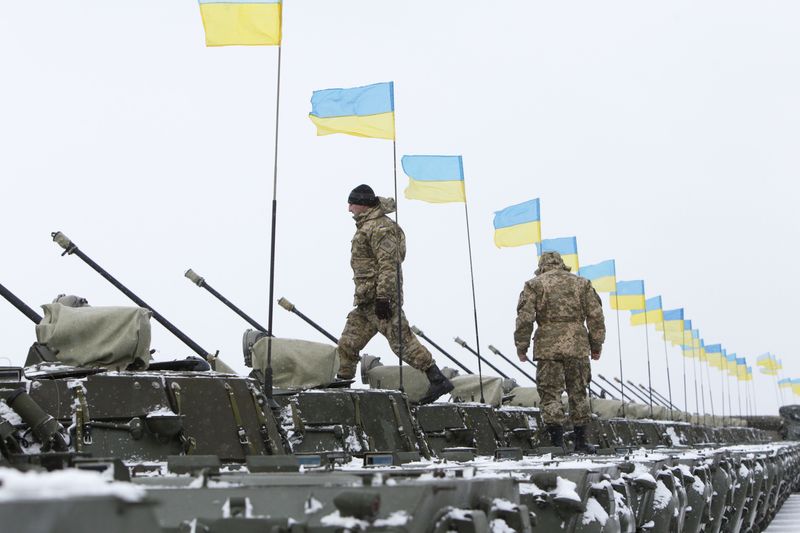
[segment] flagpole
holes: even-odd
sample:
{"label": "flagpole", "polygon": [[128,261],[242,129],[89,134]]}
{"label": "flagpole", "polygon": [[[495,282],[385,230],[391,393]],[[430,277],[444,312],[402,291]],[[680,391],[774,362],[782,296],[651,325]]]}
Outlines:
{"label": "flagpole", "polygon": [[725,375],[722,366],[726,364],[722,351],[720,351],[720,360],[721,366],[719,370],[722,390],[721,391],[721,410],[722,424],[725,425]]}
{"label": "flagpole", "polygon": [[[396,279],[397,295],[396,293],[397,308],[398,356],[399,390],[402,394],[404,392],[403,373],[403,361],[402,357],[403,351],[402,326],[402,291],[401,284],[402,280],[401,273],[401,261],[399,255],[396,258]],[[397,253],[399,254],[399,203],[397,179],[397,161],[396,138],[396,131],[394,113],[392,113],[393,129],[393,172],[394,186],[395,208],[395,238],[398,245]],[[392,87],[392,99],[393,97],[393,85]]]}
{"label": "flagpole", "polygon": [[[681,354],[682,358],[683,376],[684,402],[685,415],[684,420],[688,422],[689,411],[688,400],[687,388],[686,367],[686,357],[684,353],[685,347],[686,334],[685,323],[682,335]],[[666,337],[665,339],[665,351],[666,349]]]}
{"label": "flagpole", "polygon": [[647,359],[648,381],[649,395],[650,409],[650,413],[651,419],[653,416],[653,396],[652,389],[651,372],[650,357],[649,342],[648,321],[646,305],[646,299],[645,301],[645,308],[644,312],[645,322],[646,350]]}
{"label": "flagpole", "polygon": [[[616,313],[616,318],[618,337],[619,366],[620,380],[620,389],[622,405],[622,417],[625,418],[625,397],[624,388],[623,367],[623,363],[621,345],[620,315],[620,311],[618,307],[618,298],[616,307],[615,305]],[[615,289],[614,294],[610,295],[611,299],[617,299],[616,292],[616,274],[615,276]]]}
{"label": "flagpole", "polygon": [[[281,55],[282,47],[279,43],[277,57],[276,104],[274,155],[273,174],[273,193],[271,221],[270,264],[269,287],[268,318],[267,331],[274,334],[273,326],[274,308],[275,257],[276,243],[277,197],[279,123],[281,64]],[[265,386],[267,399],[271,407],[277,407],[273,399],[272,345],[273,334],[267,337],[267,365],[265,377]]]}
{"label": "flagpole", "polygon": [[731,393],[730,374],[728,370],[728,363],[726,355],[725,371],[726,373],[725,380],[727,387],[728,411],[729,424],[732,423],[732,410]]}
{"label": "flagpole", "polygon": [[740,419],[742,416],[741,392],[741,386],[739,380],[739,367],[738,362],[736,367],[737,371],[736,375],[737,387],[737,396],[739,413]]}
{"label": "flagpole", "polygon": [[[711,408],[712,421],[715,425],[715,412],[713,398],[713,393],[711,385],[710,370],[708,364],[706,360],[705,370],[706,368],[706,377],[708,385],[709,391],[710,408]],[[702,365],[701,367],[701,387],[702,385]]]}
{"label": "flagpole", "polygon": [[[667,373],[668,389],[668,397],[670,405],[673,405],[672,400],[671,383],[671,379],[669,367],[668,356],[667,340],[666,336],[667,332],[665,322],[663,318],[663,308],[662,311],[662,322],[664,342],[665,360],[666,369]],[[684,364],[684,393],[686,393],[685,380],[685,361]],[[669,419],[672,420],[672,408],[670,408],[670,415]],[[683,335],[685,341],[685,331]]]}
{"label": "flagpole", "polygon": [[[700,404],[698,396],[697,371],[697,356],[693,337],[692,342],[693,342],[692,349],[693,371],[693,375],[695,394],[695,401],[696,411],[698,415],[698,420],[701,413],[700,408]],[[704,392],[703,390],[702,403],[702,407],[703,423],[705,423],[705,403]],[[701,376],[701,390],[702,388],[702,374]],[[702,367],[701,370],[702,373]]]}
{"label": "flagpole", "polygon": [[468,211],[466,191],[466,186],[464,182],[464,202],[466,226],[470,271],[472,295],[473,309],[475,330],[476,350],[478,361],[479,387],[480,391],[480,402],[485,404],[482,375],[482,371],[480,351],[479,332],[478,323],[474,277],[473,260],[472,255],[470,229]]}

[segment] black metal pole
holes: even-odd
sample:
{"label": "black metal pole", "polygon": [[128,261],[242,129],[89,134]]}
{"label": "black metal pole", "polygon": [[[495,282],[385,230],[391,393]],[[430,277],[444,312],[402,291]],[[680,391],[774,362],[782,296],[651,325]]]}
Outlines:
{"label": "black metal pole", "polygon": [[637,402],[633,398],[629,395],[631,394],[623,393],[619,386],[618,386],[600,374],[597,376],[604,381],[612,387],[615,392],[619,392],[621,394],[623,403],[627,400],[627,401],[632,402]]}
{"label": "black metal pole", "polygon": [[[653,388],[652,387],[648,387],[642,384],[638,384],[638,387],[646,394],[651,394],[654,400],[654,403],[666,408],[669,409],[680,410],[672,404],[660,393]],[[630,380],[629,384],[633,384]]]}
{"label": "black metal pole", "polygon": [[482,373],[479,335],[475,288],[471,242],[468,211],[466,197],[466,189],[464,204],[465,210],[466,230],[468,245],[472,296],[476,344],[476,351],[472,350],[478,358],[478,365],[480,396],[481,403],[485,403],[482,377]]}
{"label": "black metal pole", "polygon": [[243,319],[258,330],[271,335],[265,327],[261,325],[222,295],[207,283],[204,278],[196,274],[192,269],[188,269],[185,273],[185,277],[189,279],[199,287],[204,288]]}
{"label": "black metal pole", "polygon": [[[403,365],[402,312],[401,300],[402,298],[402,290],[401,283],[402,279],[401,272],[401,261],[399,255],[396,259],[396,280],[397,292],[396,296],[398,309],[397,318],[398,350],[399,388],[400,393],[404,392],[403,375]],[[399,203],[397,183],[397,162],[396,139],[396,130],[394,126],[394,114],[392,114],[393,120],[393,167],[395,206],[395,238],[399,245],[399,237],[398,233],[399,223]],[[392,99],[394,98],[392,93]]]}
{"label": "black metal pole", "polygon": [[334,343],[338,344],[339,340],[308,317],[297,309],[292,303],[283,297],[278,300],[278,305],[286,310],[295,314],[325,336]]}
{"label": "black metal pole", "polygon": [[[495,354],[499,356],[511,366],[513,367],[520,373],[536,384],[536,379],[528,374],[515,364],[511,360],[505,356],[498,350],[493,346],[489,344],[489,349]],[[530,361],[526,357],[526,361]]]}
{"label": "black metal pole", "polygon": [[[645,405],[647,405],[647,399],[643,397],[639,391],[635,388],[628,387],[627,391],[633,394],[636,398],[640,402]],[[616,377],[614,377],[613,380],[622,385],[622,382]],[[631,398],[630,394],[625,394],[629,399]],[[637,403],[637,401],[631,400],[635,403]]]}
{"label": "black metal pole", "polygon": [[67,236],[60,232],[53,232],[51,235],[54,241],[58,244],[65,250],[61,255],[76,255],[88,265],[139,306],[150,310],[157,321],[201,357],[206,360],[213,355],[204,349],[182,332],[159,313],[101,267],[79,249]]}
{"label": "black metal pole", "polygon": [[[511,379],[510,377],[501,371],[495,366],[487,360],[481,356],[478,352],[469,346],[464,340],[459,337],[455,337],[454,341],[461,346],[466,349],[478,358],[479,364],[482,360],[482,362],[486,363],[489,367],[496,371],[500,376],[507,379]],[[485,402],[482,397],[482,403],[486,403]],[[482,381],[482,375],[481,378]]]}
{"label": "black metal pole", "polygon": [[0,294],[11,304],[36,324],[40,324],[42,317],[10,291],[1,284],[0,285]]}
{"label": "black metal pole", "polygon": [[465,372],[470,375],[475,373],[472,371],[457,360],[457,359],[442,348],[436,343],[432,340],[421,330],[415,326],[411,326],[412,332],[419,337],[423,338],[425,340],[459,367]]}

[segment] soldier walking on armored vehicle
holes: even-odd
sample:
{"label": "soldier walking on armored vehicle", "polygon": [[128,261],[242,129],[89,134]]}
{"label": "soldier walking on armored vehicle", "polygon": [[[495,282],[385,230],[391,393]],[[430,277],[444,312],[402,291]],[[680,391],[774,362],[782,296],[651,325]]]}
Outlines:
{"label": "soldier walking on armored vehicle", "polygon": [[514,337],[519,359],[525,362],[535,321],[538,325],[534,337],[534,357],[537,361],[537,384],[543,420],[554,446],[563,447],[563,425],[565,418],[561,400],[562,391],[567,390],[570,417],[574,427],[575,452],[593,452],[593,448],[588,445],[586,431],[590,416],[587,394],[587,387],[591,379],[591,370],[588,354],[595,360],[599,359],[605,336],[605,327],[601,301],[589,280],[570,273],[558,252],[544,252],[539,261],[535,277],[525,283],[519,299]]}
{"label": "soldier walking on armored vehicle", "polygon": [[425,373],[430,383],[428,390],[420,400],[421,404],[431,403],[453,389],[453,385],[441,372],[429,352],[418,340],[411,330],[402,310],[402,275],[401,264],[405,257],[406,248],[404,231],[386,215],[395,211],[395,199],[376,197],[371,187],[362,183],[353,190],[348,197],[349,211],[353,216],[357,228],[351,244],[351,264],[355,286],[354,309],[348,314],[346,324],[340,337],[337,350],[340,360],[338,379],[353,379],[359,359],[359,353],[378,331],[386,338],[395,354],[402,355],[402,359],[412,367]]}

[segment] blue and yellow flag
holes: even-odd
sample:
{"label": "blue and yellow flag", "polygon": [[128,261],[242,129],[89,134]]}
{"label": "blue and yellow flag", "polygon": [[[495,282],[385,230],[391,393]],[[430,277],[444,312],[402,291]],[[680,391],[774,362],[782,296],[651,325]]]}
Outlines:
{"label": "blue and yellow flag", "polygon": [[543,252],[558,252],[561,256],[565,264],[571,268],[572,273],[579,273],[579,264],[577,248],[577,241],[576,237],[563,237],[565,238],[544,239],[536,244],[537,250],[537,255],[541,256]]}
{"label": "blue and yellow flag", "polygon": [[713,345],[707,345],[704,347],[706,355],[706,358],[710,366],[720,369],[723,367],[723,361],[722,348],[721,344],[715,344]]}
{"label": "blue and yellow flag", "polygon": [[616,291],[611,293],[610,301],[612,309],[625,310],[644,310],[646,306],[645,299],[644,283],[643,280],[632,280],[630,281],[617,281],[616,287]]}
{"label": "blue and yellow flag", "polygon": [[792,379],[790,378],[785,378],[777,381],[779,388],[784,388],[791,389],[792,387]]}
{"label": "blue and yellow flag", "polygon": [[611,259],[594,265],[590,265],[579,268],[578,275],[590,280],[596,291],[601,292],[612,292],[616,290],[615,260]]}
{"label": "blue and yellow flag", "polygon": [[404,171],[409,177],[409,184],[405,191],[405,198],[419,200],[433,203],[466,202],[462,156],[424,155],[407,155],[402,157],[401,162]]}
{"label": "blue and yellow flag", "polygon": [[645,310],[631,310],[630,323],[634,326],[659,323],[663,320],[662,300],[660,295],[645,300]]}
{"label": "blue and yellow flag", "polygon": [[366,86],[346,89],[330,89],[314,91],[311,100],[312,108],[309,117],[317,128],[317,136],[339,133],[370,138],[395,139],[393,82],[385,82]]}
{"label": "blue and yellow flag", "polygon": [[538,198],[518,204],[513,205],[496,212],[493,223],[495,229],[494,240],[496,247],[511,247],[537,243],[541,242],[540,200]]}
{"label": "blue and yellow flag", "polygon": [[255,45],[281,45],[282,5],[280,0],[199,0],[200,10],[205,32],[207,46]]}

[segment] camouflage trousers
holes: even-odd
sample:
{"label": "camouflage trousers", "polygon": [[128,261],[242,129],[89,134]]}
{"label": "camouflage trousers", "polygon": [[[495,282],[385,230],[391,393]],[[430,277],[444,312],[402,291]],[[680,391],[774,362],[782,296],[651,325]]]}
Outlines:
{"label": "camouflage trousers", "polygon": [[[400,340],[402,340],[402,360],[414,368],[423,371],[428,369],[433,363],[432,355],[419,341],[410,328],[402,309],[395,305],[391,317],[385,320],[378,319],[375,313],[375,307],[374,303],[359,305],[348,314],[346,324],[340,337],[337,351],[340,359],[340,366],[339,375],[347,377],[355,374],[355,370],[359,359],[359,353],[374,336],[379,332],[386,338],[392,350],[396,355],[400,353]],[[398,311],[401,319],[400,332],[398,332]]]}
{"label": "camouflage trousers", "polygon": [[561,359],[537,359],[537,390],[540,397],[540,407],[544,424],[563,425],[566,419],[561,399],[562,393],[566,390],[568,397],[570,419],[574,425],[584,425],[590,421],[590,409],[587,392],[587,388],[591,378],[591,370],[589,357],[569,357]]}

